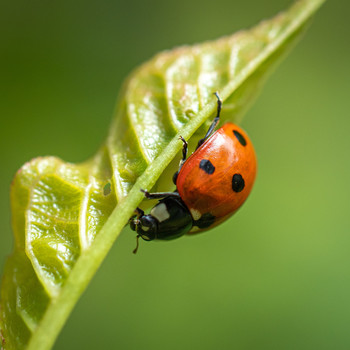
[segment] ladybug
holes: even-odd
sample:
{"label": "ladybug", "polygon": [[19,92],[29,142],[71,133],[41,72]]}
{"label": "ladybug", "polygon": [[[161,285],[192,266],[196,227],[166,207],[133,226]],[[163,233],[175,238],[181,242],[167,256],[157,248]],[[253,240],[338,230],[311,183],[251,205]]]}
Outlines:
{"label": "ladybug", "polygon": [[217,98],[217,114],[204,137],[200,140],[194,153],[187,159],[188,144],[183,137],[179,137],[183,143],[182,156],[178,170],[173,177],[173,181],[176,186],[176,191],[170,192],[150,193],[146,190],[141,190],[147,199],[160,199],[147,215],[139,207],[135,211],[136,215],[130,219],[130,226],[132,230],[137,232],[137,246],[133,253],[137,252],[139,236],[148,242],[155,239],[164,240],[169,240],[181,237],[185,234],[191,234],[210,229],[224,221],[236,212],[247,198],[253,186],[256,174],[257,163],[254,148],[246,133],[238,126],[229,122],[214,132],[220,118],[222,103],[218,93],[214,93]]}

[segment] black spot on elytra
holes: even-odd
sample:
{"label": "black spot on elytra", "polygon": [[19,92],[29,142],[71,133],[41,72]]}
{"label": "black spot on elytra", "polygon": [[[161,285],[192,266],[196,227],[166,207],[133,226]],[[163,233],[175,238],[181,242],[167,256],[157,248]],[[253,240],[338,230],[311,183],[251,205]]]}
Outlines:
{"label": "black spot on elytra", "polygon": [[243,175],[238,174],[234,174],[232,178],[232,188],[234,192],[240,192],[244,189],[245,185],[245,182],[242,176]]}
{"label": "black spot on elytra", "polygon": [[241,145],[246,146],[247,143],[245,139],[242,134],[237,131],[238,130],[233,130],[233,132],[236,137],[241,144]]}
{"label": "black spot on elytra", "polygon": [[204,170],[206,173],[210,175],[214,173],[215,169],[214,165],[208,160],[204,159],[202,159],[199,165],[200,169]]}
{"label": "black spot on elytra", "polygon": [[204,213],[199,220],[194,221],[194,226],[196,226],[200,228],[201,229],[207,228],[213,224],[215,220],[215,216],[214,216],[210,213]]}

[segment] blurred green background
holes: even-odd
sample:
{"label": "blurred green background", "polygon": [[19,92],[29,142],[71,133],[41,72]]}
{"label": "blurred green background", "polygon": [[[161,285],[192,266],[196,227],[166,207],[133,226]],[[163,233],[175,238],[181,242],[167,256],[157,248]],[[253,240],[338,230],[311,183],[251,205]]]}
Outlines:
{"label": "blurred green background", "polygon": [[[338,349],[350,349],[350,283],[349,276],[350,120],[349,116],[350,55],[348,17],[350,3],[329,1],[316,16],[306,36],[272,76],[258,100],[242,123],[255,144],[259,161],[259,172],[255,187],[247,203],[233,218],[218,228],[202,235],[166,243],[143,243],[136,257],[131,252],[135,245],[135,234],[125,230],[75,309],[53,349]],[[10,222],[9,186],[15,171],[25,162],[36,156],[56,155],[68,161],[79,162],[89,158],[104,140],[122,81],[131,70],[161,50],[215,38],[249,27],[287,7],[292,2],[283,0],[260,1],[256,0],[132,1],[18,1],[2,1],[0,15],[0,97],[0,147],[1,161],[0,184],[0,267],[2,271],[6,257],[13,249]]]}

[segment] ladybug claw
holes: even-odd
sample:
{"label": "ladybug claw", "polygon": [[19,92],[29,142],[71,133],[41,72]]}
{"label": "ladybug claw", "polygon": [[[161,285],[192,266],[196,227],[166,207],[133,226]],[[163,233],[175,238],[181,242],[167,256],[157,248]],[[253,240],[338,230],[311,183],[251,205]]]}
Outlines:
{"label": "ladybug claw", "polygon": [[213,94],[213,96],[214,94],[221,103],[221,99],[219,95],[218,91],[214,92]]}
{"label": "ladybug claw", "polygon": [[184,144],[184,146],[185,144],[187,148],[187,141],[180,135],[178,139],[180,139]]}
{"label": "ladybug claw", "polygon": [[148,198],[150,197],[150,193],[146,190],[142,189],[139,190],[144,193],[145,197]]}

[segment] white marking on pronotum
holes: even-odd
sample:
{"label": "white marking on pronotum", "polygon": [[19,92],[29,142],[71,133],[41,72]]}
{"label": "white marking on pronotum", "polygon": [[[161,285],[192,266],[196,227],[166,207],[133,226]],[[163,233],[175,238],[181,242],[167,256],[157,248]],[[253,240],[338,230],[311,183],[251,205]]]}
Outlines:
{"label": "white marking on pronotum", "polygon": [[198,210],[191,208],[190,211],[192,216],[195,221],[199,220],[200,219],[202,215]]}
{"label": "white marking on pronotum", "polygon": [[167,220],[170,216],[170,215],[165,204],[163,203],[162,203],[158,205],[151,210],[151,215],[157,219],[160,222]]}

